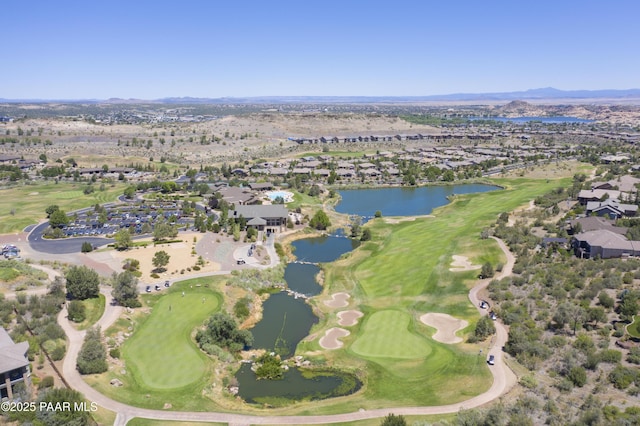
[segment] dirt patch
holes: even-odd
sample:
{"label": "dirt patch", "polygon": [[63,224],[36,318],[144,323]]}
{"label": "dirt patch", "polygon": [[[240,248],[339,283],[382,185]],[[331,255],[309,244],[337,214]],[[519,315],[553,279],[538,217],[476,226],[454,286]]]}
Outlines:
{"label": "dirt patch", "polygon": [[325,334],[319,341],[320,346],[325,349],[337,349],[343,346],[343,343],[339,339],[347,336],[351,333],[349,331],[341,328],[332,328],[327,330]]}
{"label": "dirt patch", "polygon": [[453,261],[449,270],[452,272],[456,272],[474,270],[480,269],[482,267],[479,265],[475,265],[470,262],[466,256],[456,255],[452,255]]}
{"label": "dirt patch", "polygon": [[360,318],[364,315],[362,312],[355,310],[351,310],[347,311],[343,311],[338,313],[337,315],[339,319],[338,324],[342,326],[352,326],[357,324],[359,318]]}
{"label": "dirt patch", "polygon": [[437,332],[433,335],[433,339],[442,343],[453,344],[462,342],[462,338],[456,336],[456,332],[466,327],[468,324],[467,320],[458,319],[447,314],[437,313],[428,313],[421,316],[420,319],[423,323],[431,327],[436,328]]}
{"label": "dirt patch", "polygon": [[[193,268],[198,260],[198,254],[192,254],[195,248],[194,238],[198,241],[204,234],[196,233],[180,233],[179,237],[183,242],[179,242],[154,246],[151,240],[147,247],[143,248],[134,248],[123,252],[115,251],[110,252],[115,259],[122,265],[123,261],[128,258],[132,258],[140,261],[141,280],[144,282],[150,282],[153,280],[150,275],[154,268],[152,261],[154,254],[159,251],[165,251],[170,257],[169,263],[166,267],[166,271],[160,274],[162,278],[178,275],[182,276],[186,275],[190,272],[196,272],[201,273],[208,272],[214,272],[220,270],[220,264],[206,259],[204,265],[199,265],[200,269],[196,271]],[[188,267],[192,271],[187,271]],[[181,275],[180,271],[185,271]]]}
{"label": "dirt patch", "polygon": [[342,292],[338,293],[332,294],[332,298],[333,299],[324,301],[324,304],[330,307],[335,308],[339,308],[348,306],[348,300],[350,297],[350,295],[346,293]]}
{"label": "dirt patch", "polygon": [[401,217],[390,217],[384,218],[385,223],[394,224],[400,223],[403,222],[414,221],[419,218],[423,218],[436,217],[432,215],[417,215],[419,216]]}

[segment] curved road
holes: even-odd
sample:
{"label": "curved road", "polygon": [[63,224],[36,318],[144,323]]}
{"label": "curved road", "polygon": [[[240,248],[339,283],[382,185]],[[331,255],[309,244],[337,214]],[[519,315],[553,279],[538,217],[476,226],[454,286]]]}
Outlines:
{"label": "curved road", "polygon": [[[160,420],[214,422],[225,422],[231,424],[321,424],[345,422],[383,417],[391,413],[408,416],[456,413],[462,409],[474,408],[485,404],[508,392],[516,382],[516,376],[504,363],[502,348],[507,341],[508,333],[506,328],[500,321],[496,321],[496,335],[493,341],[491,352],[496,358],[496,364],[490,368],[494,379],[493,384],[487,392],[462,402],[443,406],[417,407],[397,407],[330,415],[294,416],[256,416],[228,413],[206,412],[187,412],[156,410],[134,407],[115,401],[100,393],[87,384],[76,369],[76,360],[83,341],[85,332],[74,329],[68,321],[66,307],[58,315],[58,321],[68,336],[69,346],[63,362],[63,375],[71,387],[83,393],[88,400],[117,413],[115,425],[125,425],[132,418],[137,417]],[[106,329],[117,320],[123,309],[112,304],[112,299],[106,290],[102,290],[107,298],[105,312],[97,324]],[[511,275],[515,259],[504,242],[493,236],[505,254],[507,261],[502,270],[495,278],[502,278]],[[486,311],[479,308],[478,293],[489,285],[490,279],[479,280],[470,292],[469,299],[484,316]]]}
{"label": "curved road", "polygon": [[28,235],[28,243],[33,250],[44,253],[53,254],[59,254],[80,253],[83,242],[88,242],[95,246],[100,246],[113,243],[113,239],[98,237],[77,237],[61,239],[45,239],[41,236],[49,225],[48,220],[31,229]]}

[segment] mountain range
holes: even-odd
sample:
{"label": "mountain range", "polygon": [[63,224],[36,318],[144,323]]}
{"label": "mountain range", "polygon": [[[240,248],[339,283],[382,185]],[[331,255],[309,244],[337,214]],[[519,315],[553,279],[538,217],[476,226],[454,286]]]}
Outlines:
{"label": "mountain range", "polygon": [[248,97],[201,98],[193,97],[170,97],[152,100],[112,98],[107,100],[87,99],[78,100],[14,99],[8,99],[0,98],[0,102],[10,103],[36,103],[55,102],[110,103],[114,104],[127,103],[193,104],[254,104],[258,103],[273,104],[302,103],[399,103],[407,102],[458,101],[501,101],[524,100],[552,100],[565,99],[569,100],[608,99],[616,100],[631,99],[640,99],[640,89],[630,89],[620,90],[614,89],[592,90],[562,90],[549,87],[521,91],[486,93],[461,93],[441,95],[417,96],[270,96]]}

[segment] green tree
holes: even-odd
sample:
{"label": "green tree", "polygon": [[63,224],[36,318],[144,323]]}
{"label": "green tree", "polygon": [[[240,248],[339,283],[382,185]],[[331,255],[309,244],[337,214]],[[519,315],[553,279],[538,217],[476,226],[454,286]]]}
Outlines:
{"label": "green tree", "polygon": [[[33,413],[38,422],[34,422],[34,424],[40,424],[50,426],[61,426],[65,425],[80,426],[86,426],[96,423],[91,417],[90,412],[82,410],[51,410],[44,409],[37,410]],[[71,389],[63,388],[52,388],[43,393],[38,399],[37,406],[40,406],[40,403],[44,403],[44,407],[59,407],[68,404],[72,407],[85,401],[84,396],[79,392]]]}
{"label": "green tree", "polygon": [[100,326],[87,330],[81,350],[78,354],[77,365],[78,371],[82,374],[98,374],[107,371],[108,367],[106,359],[106,349],[102,342]]}
{"label": "green tree", "polygon": [[226,313],[215,313],[209,320],[206,325],[205,329],[197,331],[196,340],[201,348],[205,349],[210,345],[215,345],[227,349],[231,352],[237,352],[241,350],[246,346],[250,346],[253,342],[253,336],[249,330],[240,330],[233,318]]}
{"label": "green tree", "polygon": [[325,230],[332,225],[326,213],[322,210],[318,210],[308,224],[313,228],[319,230]]}
{"label": "green tree", "polygon": [[118,250],[126,250],[131,247],[133,243],[131,235],[128,230],[123,228],[117,232],[114,236],[114,247]]}
{"label": "green tree", "polygon": [[176,227],[170,224],[166,223],[160,223],[155,226],[153,233],[155,241],[159,241],[171,238],[176,238],[178,231]]}
{"label": "green tree", "polygon": [[71,300],[68,306],[68,316],[71,321],[78,323],[83,322],[86,318],[86,310],[85,306],[81,301],[77,300]]}
{"label": "green tree", "polygon": [[481,272],[481,274],[480,274],[482,278],[490,278],[494,276],[494,269],[490,262],[485,262],[482,267]]}
{"label": "green tree", "polygon": [[627,292],[623,297],[618,309],[620,317],[623,321],[632,321],[633,317],[638,313],[638,295],[634,292]]}
{"label": "green tree", "polygon": [[159,250],[161,251],[156,252],[153,257],[152,259],[152,263],[156,269],[154,270],[159,271],[165,271],[164,267],[168,264],[170,259],[170,255],[165,251],[163,250]]}
{"label": "green tree", "polygon": [[383,420],[380,424],[380,426],[406,426],[407,422],[406,421],[402,415],[396,415],[392,413],[389,413]]}
{"label": "green tree", "polygon": [[47,213],[47,218],[50,218],[52,214],[56,211],[60,210],[59,206],[57,205],[50,205],[45,209],[46,215]]}
{"label": "green tree", "polygon": [[258,379],[278,380],[284,378],[284,372],[281,365],[280,359],[276,356],[274,356],[267,352],[258,358],[255,362],[259,365],[256,371],[256,375]]}
{"label": "green tree", "polygon": [[362,241],[370,241],[372,236],[370,228],[364,228],[360,239]]}
{"label": "green tree", "polygon": [[97,272],[85,266],[72,266],[65,272],[66,285],[67,293],[71,299],[82,300],[90,298],[98,297],[99,293],[99,285],[100,281]]}
{"label": "green tree", "polygon": [[128,199],[132,199],[135,197],[136,191],[136,187],[134,186],[127,186],[129,187],[125,188],[123,195]]}
{"label": "green tree", "polygon": [[129,271],[124,271],[119,274],[115,274],[112,276],[113,284],[112,296],[119,305],[131,308],[139,307],[141,304],[138,299],[138,287],[137,289],[138,282],[137,278]]}
{"label": "green tree", "polygon": [[58,209],[58,210],[53,211],[49,217],[49,225],[54,228],[59,228],[64,226],[68,224],[69,222],[69,218],[64,211]]}
{"label": "green tree", "polygon": [[487,337],[496,333],[495,323],[487,316],[482,316],[478,321],[475,329],[474,334],[479,340],[483,340],[487,338]]}

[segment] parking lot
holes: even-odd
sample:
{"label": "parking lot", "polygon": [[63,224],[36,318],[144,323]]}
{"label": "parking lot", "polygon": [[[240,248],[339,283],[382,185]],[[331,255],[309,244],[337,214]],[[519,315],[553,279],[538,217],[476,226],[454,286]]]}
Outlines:
{"label": "parking lot", "polygon": [[126,204],[104,207],[100,209],[87,209],[73,214],[69,223],[61,228],[65,236],[70,237],[103,236],[112,236],[121,229],[129,229],[132,234],[140,234],[151,233],[157,223],[162,222],[170,223],[182,228],[190,228],[193,224],[194,220],[191,215],[185,215],[182,209],[176,202],[154,202],[152,203],[144,203]]}

